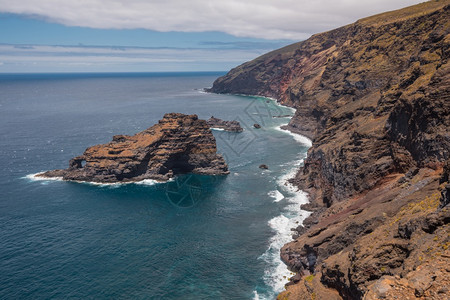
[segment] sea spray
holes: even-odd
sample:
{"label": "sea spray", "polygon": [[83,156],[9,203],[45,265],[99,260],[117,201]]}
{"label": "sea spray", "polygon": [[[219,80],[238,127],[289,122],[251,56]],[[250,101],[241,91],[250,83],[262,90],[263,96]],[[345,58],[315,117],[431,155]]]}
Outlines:
{"label": "sea spray", "polygon": [[285,198],[283,194],[278,190],[273,190],[275,191],[271,191],[267,194],[274,199],[274,202],[278,202],[284,199]]}

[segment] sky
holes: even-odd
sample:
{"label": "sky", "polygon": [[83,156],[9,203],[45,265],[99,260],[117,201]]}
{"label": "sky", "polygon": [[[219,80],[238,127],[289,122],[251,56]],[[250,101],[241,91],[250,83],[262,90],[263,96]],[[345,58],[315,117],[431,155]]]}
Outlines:
{"label": "sky", "polygon": [[189,71],[226,71],[240,64],[283,46],[306,39],[314,34],[342,26],[367,16],[416,4],[424,1],[407,0],[226,0],[0,0],[0,73],[57,72],[166,72]]}

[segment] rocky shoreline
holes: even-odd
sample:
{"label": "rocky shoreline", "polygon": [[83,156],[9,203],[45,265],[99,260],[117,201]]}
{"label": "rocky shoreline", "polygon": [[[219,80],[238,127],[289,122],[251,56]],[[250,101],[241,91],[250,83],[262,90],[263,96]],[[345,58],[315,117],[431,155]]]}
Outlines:
{"label": "rocky shoreline", "polygon": [[279,295],[279,299],[373,299],[402,297],[412,299],[420,297],[439,299],[448,294],[450,246],[449,228],[450,214],[449,206],[450,132],[450,66],[449,1],[430,1],[415,6],[370,17],[331,31],[315,35],[307,40],[269,53],[235,68],[214,83],[211,92],[257,95],[279,99],[280,104],[294,107],[296,111],[287,128],[314,140],[303,166],[291,182],[310,195],[310,203],[301,207],[314,212],[297,230],[296,239],[282,248],[281,257],[292,271],[296,272],[285,292]]}
{"label": "rocky shoreline", "polygon": [[206,121],[198,119],[197,115],[186,115],[178,113],[168,113],[155,125],[132,136],[120,135],[115,135],[112,141],[106,144],[93,146],[86,149],[83,155],[71,159],[67,169],[49,171],[36,175],[45,178],[61,178],[65,180],[105,183],[134,182],[149,179],[165,181],[178,174],[191,173],[210,175],[224,175],[229,174],[228,167],[222,156],[217,154],[216,141]]}

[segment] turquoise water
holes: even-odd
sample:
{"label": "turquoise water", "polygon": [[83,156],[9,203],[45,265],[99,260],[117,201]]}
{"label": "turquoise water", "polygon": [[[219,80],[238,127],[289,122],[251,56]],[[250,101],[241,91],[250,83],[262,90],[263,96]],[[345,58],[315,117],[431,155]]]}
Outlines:
{"label": "turquoise water", "polygon": [[[291,109],[278,106],[273,102],[263,98],[203,93],[200,89],[210,86],[219,73],[173,73],[166,74],[89,74],[0,75],[0,192],[0,298],[16,299],[81,298],[185,299],[271,299],[282,288],[289,273],[279,259],[279,247],[289,239],[291,229],[307,215],[299,210],[299,203],[306,201],[306,196],[283,184],[305,156],[308,141],[278,129],[279,125],[288,123],[289,118],[272,118],[277,115],[292,114]],[[32,174],[48,170],[67,167],[69,159],[82,153],[89,146],[110,141],[114,134],[134,134],[156,123],[167,112],[196,113],[201,118],[217,117],[228,120],[238,119],[245,129],[242,134],[214,131],[220,153],[226,157],[231,173],[227,177],[184,175],[167,183],[157,184],[150,182],[122,185],[96,185],[81,183],[34,180]],[[257,167],[264,162],[270,170],[262,170]],[[263,129],[253,129],[253,123],[260,123]]]}

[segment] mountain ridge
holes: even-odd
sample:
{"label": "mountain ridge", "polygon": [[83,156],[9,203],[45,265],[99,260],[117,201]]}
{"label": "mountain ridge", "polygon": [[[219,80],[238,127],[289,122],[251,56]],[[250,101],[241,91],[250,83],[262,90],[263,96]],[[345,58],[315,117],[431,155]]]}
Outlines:
{"label": "mountain ridge", "polygon": [[[314,35],[310,39],[273,51],[233,69],[227,74],[214,82],[211,92],[257,95],[275,98],[284,105],[295,107],[297,111],[286,128],[310,138],[314,141],[303,166],[291,181],[301,189],[309,193],[311,202],[303,207],[314,212],[298,229],[296,239],[282,248],[281,257],[296,274],[281,298],[308,299],[319,294],[348,299],[379,298],[380,286],[390,285],[383,290],[392,297],[399,289],[405,295],[413,297],[426,296],[439,299],[439,290],[449,278],[440,266],[448,263],[450,241],[448,235],[449,210],[447,205],[449,192],[448,174],[450,141],[450,33],[450,1],[429,1],[408,8],[376,15],[330,31]],[[435,279],[425,288],[417,284],[419,276]],[[426,252],[429,247],[439,254],[432,257]]]}

